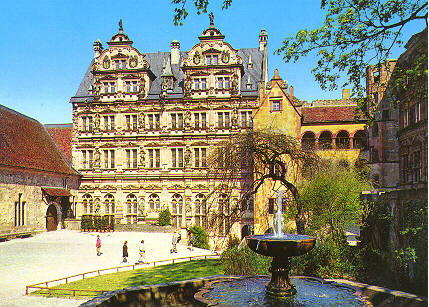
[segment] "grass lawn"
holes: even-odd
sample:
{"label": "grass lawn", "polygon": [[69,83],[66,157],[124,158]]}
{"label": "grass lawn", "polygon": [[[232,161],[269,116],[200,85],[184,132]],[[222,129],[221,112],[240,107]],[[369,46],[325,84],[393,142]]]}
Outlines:
{"label": "grass lawn", "polygon": [[[54,288],[77,289],[87,289],[109,291],[135,286],[155,284],[176,281],[184,280],[220,274],[224,274],[222,265],[218,259],[208,259],[206,260],[198,260],[187,262],[171,264],[155,267],[132,270],[109,274],[88,278],[56,286]],[[51,296],[73,296],[72,291],[62,290],[51,290]],[[98,295],[98,293],[92,292],[84,292],[78,291],[75,296],[81,296],[92,297]],[[47,290],[39,290],[29,294],[33,295],[49,295]]]}

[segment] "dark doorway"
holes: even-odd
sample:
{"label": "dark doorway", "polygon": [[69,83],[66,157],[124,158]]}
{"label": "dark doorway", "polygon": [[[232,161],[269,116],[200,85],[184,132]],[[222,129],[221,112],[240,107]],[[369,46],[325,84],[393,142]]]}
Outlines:
{"label": "dark doorway", "polygon": [[46,218],[46,225],[47,231],[53,231],[57,230],[58,222],[57,210],[55,206],[54,205],[50,205],[48,208]]}

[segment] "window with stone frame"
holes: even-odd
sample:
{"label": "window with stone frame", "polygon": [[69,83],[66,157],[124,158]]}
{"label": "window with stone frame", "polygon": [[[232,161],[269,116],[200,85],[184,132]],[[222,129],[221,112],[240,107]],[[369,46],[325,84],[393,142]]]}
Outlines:
{"label": "window with stone frame", "polygon": [[152,211],[159,211],[160,209],[160,200],[159,196],[155,193],[153,193],[149,196],[148,200],[149,198],[148,204],[149,202],[149,209]]}
{"label": "window with stone frame", "polygon": [[205,148],[194,148],[194,166],[197,168],[203,168],[207,167],[207,149]]}
{"label": "window with stone frame", "polygon": [[160,149],[148,149],[149,163],[149,168],[160,168]]}
{"label": "window with stone frame", "polygon": [[92,169],[93,167],[93,150],[83,150],[81,151],[82,155],[82,160],[81,167],[83,169]]}
{"label": "window with stone frame", "polygon": [[126,86],[126,92],[129,93],[133,93],[138,92],[138,82],[136,81],[127,81],[125,82]]}
{"label": "window with stone frame", "polygon": [[183,168],[184,164],[184,149],[182,148],[171,148],[172,162],[172,168]]}
{"label": "window with stone frame", "polygon": [[138,119],[137,115],[126,115],[126,130],[133,130],[133,131],[137,130],[138,123]]}
{"label": "window with stone frame", "polygon": [[206,198],[203,193],[200,193],[195,196],[195,203],[194,201],[195,209],[195,224],[200,226],[204,228],[207,228],[207,218],[206,213],[207,209]]}
{"label": "window with stone frame", "polygon": [[276,111],[281,111],[281,100],[279,99],[275,99],[277,100],[273,100],[269,101],[271,102],[271,111],[275,112]]}
{"label": "window with stone frame", "polygon": [[105,132],[106,131],[113,131],[115,128],[115,119],[114,115],[106,115],[104,117],[103,115],[104,126],[103,124]]}
{"label": "window with stone frame", "polygon": [[129,193],[126,198],[127,210],[127,222],[128,224],[137,223],[137,198],[133,193]]}
{"label": "window with stone frame", "polygon": [[104,206],[105,204],[104,212],[106,215],[110,215],[115,214],[115,203],[114,196],[111,194],[106,194],[104,198]]}
{"label": "window with stone frame", "polygon": [[103,150],[104,156],[104,168],[107,169],[114,169],[115,167],[115,150]]}
{"label": "window with stone frame", "polygon": [[14,225],[15,227],[24,226],[26,223],[26,202],[24,201],[22,201],[22,193],[19,193],[18,199],[19,200],[15,202],[15,205],[14,210],[15,208],[14,217]]}
{"label": "window with stone frame", "polygon": [[241,127],[244,128],[249,128],[253,127],[253,124],[252,111],[241,111]]}
{"label": "window with stone frame", "polygon": [[230,126],[230,112],[218,112],[218,128],[229,128]]}
{"label": "window with stone frame", "polygon": [[194,124],[196,129],[206,129],[207,127],[207,116],[206,112],[201,112],[203,113],[194,113]]}
{"label": "window with stone frame", "polygon": [[91,195],[90,194],[86,194],[82,196],[83,213],[86,214],[93,214],[93,209],[94,211],[93,204],[93,199]]}
{"label": "window with stone frame", "polygon": [[93,117],[91,116],[82,116],[82,122],[81,131],[84,132],[92,132],[93,130]]}
{"label": "window with stone frame", "polygon": [[172,197],[171,201],[172,215],[172,221],[173,227],[181,227],[182,225],[182,221],[183,201],[183,197],[179,194],[175,193]]}
{"label": "window with stone frame", "polygon": [[160,115],[158,114],[148,114],[148,126],[149,130],[159,130],[160,128]]}
{"label": "window with stone frame", "polygon": [[183,113],[172,113],[171,116],[171,129],[183,129]]}
{"label": "window with stone frame", "polygon": [[126,149],[126,165],[128,169],[136,169],[137,167],[137,149]]}

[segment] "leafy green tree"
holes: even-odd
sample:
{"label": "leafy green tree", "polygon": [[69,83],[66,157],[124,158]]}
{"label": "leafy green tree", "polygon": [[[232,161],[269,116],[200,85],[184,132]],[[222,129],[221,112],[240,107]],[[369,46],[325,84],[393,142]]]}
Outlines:
{"label": "leafy green tree", "polygon": [[163,210],[159,213],[158,222],[158,223],[160,226],[164,226],[171,225],[171,214],[168,208]]}
{"label": "leafy green tree", "polygon": [[302,209],[306,218],[306,232],[317,236],[322,239],[328,237],[332,238],[334,243],[339,246],[345,242],[344,230],[347,226],[359,224],[361,213],[362,215],[363,206],[360,200],[360,195],[363,190],[368,190],[370,187],[366,180],[356,170],[334,165],[331,163],[322,167],[313,175],[311,179],[304,182],[300,188],[300,192],[298,202]]}

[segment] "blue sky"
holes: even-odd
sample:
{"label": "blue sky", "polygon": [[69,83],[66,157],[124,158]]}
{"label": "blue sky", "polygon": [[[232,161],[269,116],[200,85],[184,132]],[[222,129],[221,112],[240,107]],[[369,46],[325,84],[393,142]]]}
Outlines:
{"label": "blue sky", "polygon": [[[0,56],[3,68],[0,72],[0,104],[4,105],[44,123],[70,123],[72,118],[72,108],[68,98],[74,95],[93,56],[93,42],[99,37],[105,48],[112,35],[118,32],[118,22],[122,17],[124,31],[134,42],[133,46],[144,52],[169,51],[171,41],[175,39],[181,43],[181,50],[186,51],[199,42],[198,37],[209,24],[208,16],[190,13],[183,26],[177,27],[173,25],[173,7],[168,0],[153,0],[101,1],[75,0],[71,1],[51,0],[26,1],[22,0],[4,0],[0,2],[1,30],[1,41]],[[275,67],[279,69],[280,76],[294,86],[294,95],[302,100],[329,99],[341,98],[341,90],[330,92],[321,90],[310,71],[316,61],[310,55],[296,63],[285,64],[281,57],[273,54],[285,37],[294,35],[299,29],[315,27],[323,22],[324,12],[320,10],[318,0],[257,1],[251,0],[234,0],[229,10],[221,10],[219,2],[213,3],[209,9],[215,13],[214,25],[220,29],[233,48],[245,48],[258,47],[258,36],[262,27],[268,31],[269,69],[269,77],[272,77]],[[412,34],[424,29],[422,23],[407,28],[403,38],[405,42]],[[391,58],[397,58],[404,48],[394,50]]]}

